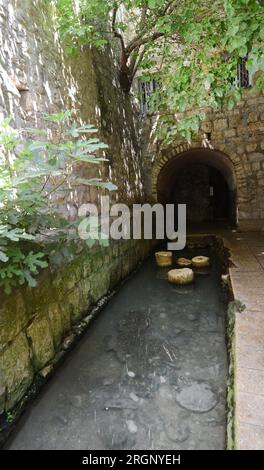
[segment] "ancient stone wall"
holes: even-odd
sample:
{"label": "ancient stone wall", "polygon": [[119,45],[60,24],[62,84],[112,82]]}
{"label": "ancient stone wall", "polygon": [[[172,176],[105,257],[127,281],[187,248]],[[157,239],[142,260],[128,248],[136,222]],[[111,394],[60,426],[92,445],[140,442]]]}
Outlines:
{"label": "ancient stone wall", "polygon": [[[43,113],[55,113],[65,109],[74,109],[80,121],[94,124],[99,130],[99,137],[110,146],[106,153],[109,162],[100,167],[84,164],[80,171],[82,176],[109,179],[118,186],[118,191],[111,195],[113,199],[127,202],[140,201],[144,195],[141,178],[141,162],[137,136],[138,129],[134,111],[130,98],[121,91],[118,81],[117,53],[110,44],[102,51],[87,47],[73,56],[67,56],[61,46],[56,28],[55,12],[51,3],[44,0],[0,0],[0,116],[14,115],[14,126],[18,128],[44,126]],[[98,200],[100,193],[97,189],[86,186],[80,189],[73,202],[68,201],[67,209],[73,216],[78,204]]]}
{"label": "ancient stone wall", "polygon": [[[202,122],[199,134],[193,141],[187,142],[179,139],[169,146],[151,140],[147,141],[148,130],[152,123],[148,123],[145,132],[145,146],[143,154],[145,182],[145,186],[148,200],[156,201],[158,197],[158,178],[162,171],[171,160],[188,154],[190,150],[197,151],[197,164],[200,160],[198,155],[204,150],[212,150],[212,158],[221,158],[221,154],[228,157],[234,173],[234,184],[236,192],[237,216],[238,225],[241,229],[250,230],[264,229],[264,93],[244,89],[242,99],[232,110],[224,110],[214,111],[210,109],[206,110],[206,119]],[[220,157],[216,156],[217,151]]]}
{"label": "ancient stone wall", "polygon": [[89,322],[89,313],[95,304],[132,271],[147,255],[151,247],[151,241],[142,241],[126,240],[128,241],[112,242],[110,246],[104,248],[99,246],[84,250],[76,259],[55,270],[47,269],[40,277],[37,288],[22,288],[18,290],[11,296],[6,296],[1,293],[0,318],[0,414],[13,408],[24,396],[30,386],[36,378],[44,376],[50,372],[60,357],[63,351],[69,347],[76,331],[76,325],[85,327]]}
{"label": "ancient stone wall", "polygon": [[[81,175],[89,177],[99,176],[110,180],[118,186],[118,190],[112,194],[112,199],[129,203],[140,202],[143,197],[140,150],[138,145],[137,124],[130,98],[123,94],[118,84],[115,52],[110,46],[100,52],[87,47],[74,57],[66,57],[60,43],[55,25],[54,13],[51,3],[44,0],[0,0],[0,116],[13,115],[13,126],[19,128],[44,126],[43,113],[55,113],[65,109],[74,109],[79,120],[96,125],[100,132],[100,138],[109,145],[106,155],[110,162],[95,170],[91,165],[82,165]],[[87,250],[72,262],[63,264],[55,273],[49,269],[42,273],[36,289],[24,288],[7,297],[0,292],[0,413],[11,409],[24,395],[42,369],[53,364],[62,347],[63,340],[72,331],[74,326],[106,292],[123,279],[145,256],[151,242],[119,241],[106,248],[94,248]],[[77,206],[84,202],[97,202],[101,193],[94,188],[85,188],[79,190],[74,201],[66,204],[69,215],[76,216]]]}

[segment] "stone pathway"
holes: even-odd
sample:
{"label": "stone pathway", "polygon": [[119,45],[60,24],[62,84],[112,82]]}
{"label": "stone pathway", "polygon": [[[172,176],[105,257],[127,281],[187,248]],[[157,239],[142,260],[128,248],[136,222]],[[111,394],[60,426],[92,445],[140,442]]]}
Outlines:
{"label": "stone pathway", "polygon": [[208,230],[195,230],[195,233],[213,233],[223,238],[226,247],[230,250],[232,265],[229,269],[230,278],[235,299],[240,301],[246,308],[241,312],[236,312],[235,332],[235,444],[237,449],[244,450],[264,450],[264,444],[264,232],[240,232],[227,229],[216,229],[212,231]]}
{"label": "stone pathway", "polygon": [[230,269],[230,274],[234,297],[245,305],[246,309],[242,312],[236,312],[235,335],[235,390],[236,406],[235,413],[236,447],[243,450],[264,449],[264,233],[236,233],[224,232],[223,236],[225,240],[225,244],[230,250],[233,265]]}
{"label": "stone pathway", "polygon": [[[137,274],[130,279],[100,314],[76,348],[70,353],[66,361],[28,409],[8,444],[9,449],[159,449],[224,449],[226,432],[225,411],[227,364],[225,341],[225,309],[222,300],[219,272],[214,262],[206,275],[197,275],[194,285],[176,287],[167,282],[167,269],[158,269],[152,256],[144,265]],[[201,254],[194,250],[192,256]]]}

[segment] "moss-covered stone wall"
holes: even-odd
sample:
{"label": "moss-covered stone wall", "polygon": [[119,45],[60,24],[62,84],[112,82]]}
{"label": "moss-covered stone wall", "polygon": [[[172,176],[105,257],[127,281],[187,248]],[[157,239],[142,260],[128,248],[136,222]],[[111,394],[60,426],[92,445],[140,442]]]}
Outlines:
{"label": "moss-covered stone wall", "polygon": [[151,247],[151,241],[140,241],[129,240],[125,241],[113,242],[106,248],[98,246],[91,249],[86,249],[74,260],[53,271],[49,269],[40,277],[37,289],[27,288],[20,289],[9,297],[1,295],[0,318],[0,414],[13,408],[24,396],[36,377],[41,375],[45,376],[52,368],[62,350],[66,350],[74,339],[75,326],[85,320],[94,306],[138,265],[147,255]]}
{"label": "moss-covered stone wall", "polygon": [[[95,166],[83,164],[79,169],[81,176],[91,178],[98,176],[104,180],[111,180],[119,189],[111,194],[112,202],[138,203],[145,201],[141,173],[141,154],[138,142],[138,123],[130,96],[125,95],[120,88],[118,78],[117,55],[118,40],[99,51],[87,46],[74,56],[67,56],[58,36],[54,4],[45,0],[1,0],[0,6],[0,118],[13,115],[13,127],[20,129],[27,127],[41,127],[46,125],[42,113],[56,113],[65,109],[73,109],[77,120],[93,124],[98,128],[100,139],[108,144],[107,157],[108,163]],[[128,275],[145,256],[151,242],[131,241],[121,241],[106,248],[94,247],[82,253],[73,261],[66,263],[55,271],[47,270],[41,275],[36,289],[24,288],[7,297],[0,291],[0,414],[13,408],[25,394],[38,375],[45,375],[62,349],[69,345],[75,327],[104,295]],[[101,192],[96,187],[80,187],[72,199],[61,202],[64,213],[72,219],[76,217],[79,206],[83,203],[100,203]]]}

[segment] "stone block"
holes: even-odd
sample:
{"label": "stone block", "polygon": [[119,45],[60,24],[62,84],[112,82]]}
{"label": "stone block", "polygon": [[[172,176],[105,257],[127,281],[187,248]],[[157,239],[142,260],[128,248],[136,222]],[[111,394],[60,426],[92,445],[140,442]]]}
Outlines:
{"label": "stone block", "polygon": [[13,296],[8,297],[6,301],[3,304],[0,310],[0,351],[4,349],[8,343],[12,341],[18,334],[26,323],[27,319],[25,305],[22,297],[19,292]]}
{"label": "stone block", "polygon": [[260,132],[264,131],[264,122],[260,122],[261,121],[257,122],[250,122],[248,125],[249,130],[254,131],[262,131]]}
{"label": "stone block", "polygon": [[49,324],[47,318],[40,317],[35,319],[31,325],[27,329],[27,336],[31,345],[33,365],[35,371],[42,369],[53,357],[55,353],[52,335]]}
{"label": "stone block", "polygon": [[65,326],[63,324],[63,318],[60,306],[58,303],[54,302],[48,306],[48,313],[50,322],[50,326],[52,334],[54,345],[56,349],[58,348],[60,344],[65,330]]}
{"label": "stone block", "polygon": [[250,144],[246,145],[246,151],[249,152],[254,152],[256,150],[257,146],[256,144]]}
{"label": "stone block", "polygon": [[23,110],[27,112],[31,112],[34,111],[34,106],[35,98],[30,91],[22,91],[21,94],[20,105]]}
{"label": "stone block", "polygon": [[219,131],[224,130],[228,128],[228,124],[227,119],[223,118],[224,119],[216,119],[214,122],[214,130]]}
{"label": "stone block", "polygon": [[107,268],[105,268],[96,273],[91,276],[91,293],[90,291],[91,299],[92,303],[95,303],[103,297],[108,292],[110,285],[110,276],[109,272]]}
{"label": "stone block", "polygon": [[102,254],[99,252],[98,252],[93,255],[91,260],[92,264],[92,271],[95,272],[102,268],[104,263],[104,260]]}
{"label": "stone block", "polygon": [[47,270],[42,272],[41,276],[38,279],[38,284],[36,289],[31,289],[31,302],[33,302],[33,305],[29,305],[29,302],[27,302],[27,306],[30,310],[31,307],[33,313],[40,312],[44,309],[47,304],[53,300],[55,293],[56,284],[51,282],[50,272],[51,271]]}
{"label": "stone block", "polygon": [[75,289],[69,292],[68,297],[68,301],[70,306],[71,314],[71,322],[72,324],[79,320],[80,316],[80,292],[78,287],[75,288]]}
{"label": "stone block", "polygon": [[244,153],[245,149],[244,145],[241,145],[241,144],[237,146],[237,151],[236,149],[237,153],[238,154],[240,155]]}
{"label": "stone block", "polygon": [[91,256],[87,253],[85,253],[81,260],[83,272],[83,277],[86,278],[91,274],[92,270],[92,265]]}
{"label": "stone block", "polygon": [[219,141],[223,140],[223,132],[214,131],[213,130],[212,135],[211,137],[213,141],[216,140],[214,141]]}
{"label": "stone block", "polygon": [[60,307],[62,319],[63,335],[63,336],[69,332],[71,328],[71,308],[69,300],[70,298],[70,292],[67,292],[64,297],[64,300],[59,303]]}
{"label": "stone block", "polygon": [[233,115],[229,117],[229,126],[230,128],[234,128],[241,127],[242,126],[244,121],[242,113],[240,114],[233,114]]}
{"label": "stone block", "polygon": [[[33,371],[31,363],[29,345],[26,337],[24,333],[20,333],[9,347],[6,348],[4,352],[0,356],[0,367],[1,387],[6,389],[6,405],[5,403],[6,410],[10,409],[22,398],[33,379]],[[3,404],[3,397],[2,399],[2,406]]]}
{"label": "stone block", "polygon": [[3,371],[0,370],[0,414],[2,414],[4,412],[6,396],[6,388],[4,384],[4,378]]}
{"label": "stone block", "polygon": [[248,122],[257,122],[258,120],[258,113],[254,112],[250,112],[248,115]]}
{"label": "stone block", "polygon": [[261,163],[259,162],[254,162],[253,161],[252,166],[253,171],[260,171],[261,169]]}
{"label": "stone block", "polygon": [[88,299],[88,293],[90,290],[90,283],[88,283],[89,289],[87,287],[86,282],[83,281],[82,283],[79,283],[78,287],[76,287],[73,291],[69,292],[68,297],[68,302],[70,307],[71,317],[71,323],[73,324],[75,323],[82,318],[83,314],[86,313],[89,307],[90,303],[90,299]]}
{"label": "stone block", "polygon": [[212,122],[210,121],[205,121],[203,122],[202,122],[201,126],[201,130],[206,133],[210,133],[212,130]]}
{"label": "stone block", "polygon": [[236,136],[236,130],[234,129],[228,129],[224,131],[224,137],[227,138],[231,138]]}
{"label": "stone block", "polygon": [[256,152],[251,152],[253,153],[248,153],[248,160],[251,162],[260,162],[264,161],[264,153]]}

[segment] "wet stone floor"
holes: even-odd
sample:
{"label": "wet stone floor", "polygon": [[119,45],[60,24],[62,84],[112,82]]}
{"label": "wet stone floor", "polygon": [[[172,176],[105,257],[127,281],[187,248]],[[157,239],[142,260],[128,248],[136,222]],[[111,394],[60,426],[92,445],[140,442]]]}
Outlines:
{"label": "wet stone floor", "polygon": [[[208,449],[225,449],[225,404],[227,369],[227,358],[225,342],[225,311],[220,283],[220,276],[215,260],[208,273],[196,273],[195,284],[184,287],[171,286],[166,279],[168,269],[156,267],[152,256],[111,300],[91,326],[84,337],[45,387],[40,395],[27,410],[6,447],[12,449],[136,449],[140,450],[155,449],[161,450]],[[201,253],[194,250],[186,255],[193,256]]]}

